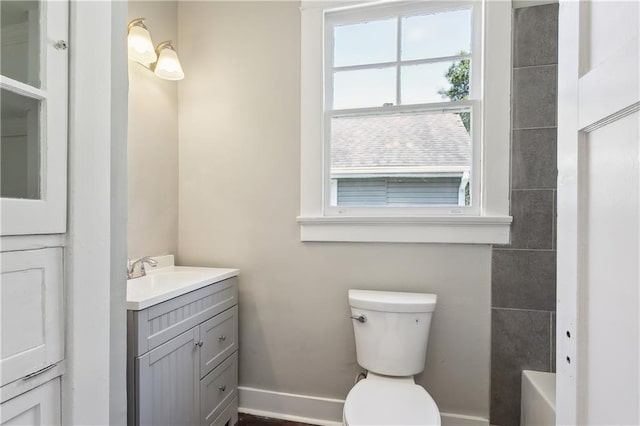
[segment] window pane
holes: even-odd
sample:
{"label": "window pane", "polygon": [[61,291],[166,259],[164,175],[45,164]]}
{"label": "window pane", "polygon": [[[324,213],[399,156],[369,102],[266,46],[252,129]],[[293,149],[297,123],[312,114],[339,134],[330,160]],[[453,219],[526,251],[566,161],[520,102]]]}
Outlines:
{"label": "window pane", "polygon": [[1,93],[0,123],[1,127],[0,152],[0,196],[4,198],[15,198],[38,199],[40,195],[40,153],[39,130],[39,114],[40,102],[34,99],[22,96],[3,89]]}
{"label": "window pane", "polygon": [[419,65],[403,66],[401,72],[402,81],[401,98],[402,104],[408,104],[452,101],[467,99],[469,92],[469,59],[457,62],[439,62]]}
{"label": "window pane", "polygon": [[472,163],[472,146],[470,132],[470,110],[461,112],[447,113],[420,112],[341,117],[333,117],[331,123],[331,204],[335,206],[383,206],[412,207],[466,205],[471,204],[469,180]]}
{"label": "window pane", "polygon": [[389,19],[334,27],[334,66],[339,66],[358,65],[396,61],[397,37],[397,19]]}
{"label": "window pane", "polygon": [[339,109],[369,107],[380,107],[387,103],[395,104],[396,98],[396,67],[389,67],[389,68],[348,71],[338,72],[334,73],[334,94],[333,109]]}
{"label": "window pane", "polygon": [[463,52],[469,53],[471,49],[471,9],[452,11],[402,18],[402,59],[407,60],[436,58],[457,55]]}
{"label": "window pane", "polygon": [[2,0],[0,4],[1,40],[0,47],[0,73],[5,76],[36,87],[40,87],[40,44],[39,1],[8,1]]}

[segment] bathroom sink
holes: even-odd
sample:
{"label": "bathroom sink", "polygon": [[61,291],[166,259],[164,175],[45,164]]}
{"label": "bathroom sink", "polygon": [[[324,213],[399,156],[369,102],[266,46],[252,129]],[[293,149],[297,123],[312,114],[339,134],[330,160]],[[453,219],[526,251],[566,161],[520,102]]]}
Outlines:
{"label": "bathroom sink", "polygon": [[203,287],[238,275],[238,269],[171,266],[150,271],[146,276],[127,280],[127,310],[140,310]]}

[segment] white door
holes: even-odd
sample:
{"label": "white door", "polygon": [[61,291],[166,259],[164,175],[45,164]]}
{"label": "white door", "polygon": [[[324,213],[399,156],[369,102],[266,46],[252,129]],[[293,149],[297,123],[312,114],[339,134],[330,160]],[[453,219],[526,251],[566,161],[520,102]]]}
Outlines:
{"label": "white door", "polygon": [[640,235],[639,197],[640,91],[639,55],[640,1],[573,1],[569,0],[560,4],[559,38],[558,181],[557,397],[557,424],[602,425],[640,425],[640,358],[639,293]]}

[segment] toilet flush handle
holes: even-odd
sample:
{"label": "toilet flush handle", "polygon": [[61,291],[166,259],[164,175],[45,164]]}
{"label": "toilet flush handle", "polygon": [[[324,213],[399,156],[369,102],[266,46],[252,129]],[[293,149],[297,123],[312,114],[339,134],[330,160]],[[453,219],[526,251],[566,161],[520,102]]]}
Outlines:
{"label": "toilet flush handle", "polygon": [[351,318],[360,322],[360,323],[364,323],[368,320],[367,319],[364,315],[359,315],[361,316],[353,316],[349,317]]}

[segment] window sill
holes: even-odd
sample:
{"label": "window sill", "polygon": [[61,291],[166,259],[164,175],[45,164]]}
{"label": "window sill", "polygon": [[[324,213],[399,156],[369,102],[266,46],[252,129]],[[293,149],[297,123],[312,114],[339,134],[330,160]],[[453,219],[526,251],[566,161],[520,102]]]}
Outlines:
{"label": "window sill", "polygon": [[383,242],[406,243],[438,243],[461,244],[504,244],[509,243],[509,233],[512,216],[442,216],[420,217],[371,217],[301,216],[296,219],[300,226],[300,237],[302,242]]}

